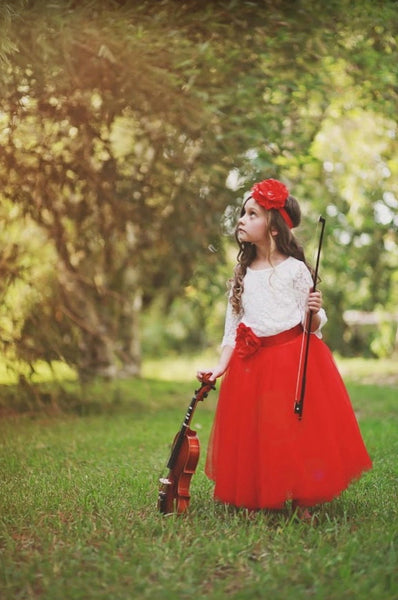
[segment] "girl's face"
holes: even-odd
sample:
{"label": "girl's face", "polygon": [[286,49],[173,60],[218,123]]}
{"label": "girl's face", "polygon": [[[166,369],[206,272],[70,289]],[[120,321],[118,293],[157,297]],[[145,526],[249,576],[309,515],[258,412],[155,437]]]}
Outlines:
{"label": "girl's face", "polygon": [[268,218],[267,211],[256,202],[253,198],[249,198],[243,207],[241,216],[238,222],[237,231],[237,237],[240,243],[247,242],[257,245],[264,245],[268,239]]}

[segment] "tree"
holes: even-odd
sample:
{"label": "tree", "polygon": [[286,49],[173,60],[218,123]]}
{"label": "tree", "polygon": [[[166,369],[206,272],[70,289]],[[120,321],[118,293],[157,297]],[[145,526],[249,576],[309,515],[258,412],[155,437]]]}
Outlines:
{"label": "tree", "polygon": [[[212,153],[198,166],[198,158],[203,151],[203,127],[213,120],[207,106],[183,88],[192,67],[186,56],[188,40],[179,40],[172,30],[166,37],[161,23],[145,30],[133,19],[141,10],[115,12],[107,3],[96,3],[96,27],[92,26],[92,3],[88,2],[82,8],[72,9],[65,3],[53,4],[43,12],[42,5],[31,2],[28,27],[19,32],[19,54],[14,56],[12,68],[3,76],[3,85],[7,90],[3,116],[7,132],[4,138],[5,159],[2,170],[3,195],[19,206],[25,216],[37,223],[53,246],[58,267],[26,317],[18,345],[20,355],[29,361],[41,356],[49,360],[60,357],[77,367],[82,377],[92,374],[137,373],[139,368],[138,317],[142,302],[149,303],[158,289],[166,288],[168,297],[172,298],[189,279],[197,256],[215,237],[222,204],[211,199],[213,185],[205,170]],[[212,58],[205,48],[195,51],[205,64]],[[131,28],[120,43],[120,29],[126,25],[126,18],[131,20]],[[216,178],[220,186],[222,168]],[[185,73],[178,66],[184,63]]]}
{"label": "tree", "polygon": [[[339,0],[320,6],[318,2],[251,2],[178,2],[171,0],[128,2],[107,0],[79,2],[55,0],[49,5],[30,0],[12,29],[12,42],[18,49],[1,74],[3,160],[0,171],[3,198],[18,208],[20,221],[36,227],[46,248],[48,268],[43,267],[19,321],[14,340],[19,355],[26,360],[62,358],[77,368],[82,378],[99,373],[111,375],[139,373],[139,317],[142,309],[160,297],[165,311],[191,281],[197,262],[207,274],[221,257],[220,223],[225,207],[258,177],[282,175],[302,200],[307,215],[333,204],[342,216],[349,211],[342,194],[328,188],[327,156],[314,150],[344,85],[353,90],[356,102],[377,114],[392,115],[397,92],[391,87],[397,52],[394,39],[393,3],[385,2],[381,8],[367,0],[354,4]],[[337,273],[348,253],[334,252],[340,261],[332,266]],[[238,183],[232,191],[225,183],[234,171]],[[342,238],[335,237],[334,247],[341,251]],[[220,249],[217,255],[206,250],[211,244]],[[304,221],[304,232],[309,232],[310,218]]]}

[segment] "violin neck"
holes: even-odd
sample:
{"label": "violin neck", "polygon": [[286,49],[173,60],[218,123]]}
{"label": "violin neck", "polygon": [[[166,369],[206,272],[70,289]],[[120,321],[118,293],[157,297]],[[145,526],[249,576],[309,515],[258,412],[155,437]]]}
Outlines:
{"label": "violin neck", "polygon": [[196,395],[192,399],[189,405],[186,413],[180,430],[175,440],[171,454],[169,460],[166,467],[170,469],[174,468],[176,462],[178,458],[179,454],[186,432],[189,427],[196,405],[198,401]]}

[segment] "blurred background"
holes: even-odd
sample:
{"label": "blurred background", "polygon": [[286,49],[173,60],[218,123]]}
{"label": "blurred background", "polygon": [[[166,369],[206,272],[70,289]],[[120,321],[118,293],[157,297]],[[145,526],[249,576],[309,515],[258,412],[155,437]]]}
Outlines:
{"label": "blurred background", "polygon": [[0,5],[0,84],[0,313],[1,377],[26,381],[45,363],[55,371],[63,368],[82,382],[100,376],[115,378],[138,376],[150,361],[216,351],[222,337],[227,286],[237,254],[232,228],[243,197],[255,181],[270,177],[281,178],[301,204],[304,219],[296,234],[307,250],[307,259],[314,263],[320,214],[327,218],[320,269],[321,287],[329,320],[323,337],[336,355],[394,361],[398,350],[398,147],[396,114],[398,93],[397,2],[385,0],[212,1],[200,0],[101,0],[61,1],[17,0]]}

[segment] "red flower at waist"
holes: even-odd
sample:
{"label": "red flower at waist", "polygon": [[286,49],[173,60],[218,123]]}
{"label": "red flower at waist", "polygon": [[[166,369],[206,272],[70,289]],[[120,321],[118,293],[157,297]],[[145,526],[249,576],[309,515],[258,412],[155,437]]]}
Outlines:
{"label": "red flower at waist", "polygon": [[240,323],[237,329],[236,338],[236,349],[237,353],[242,359],[255,354],[260,347],[268,347],[289,342],[295,339],[297,336],[302,335],[303,329],[301,324],[298,324],[292,328],[271,336],[259,337],[248,327],[244,324]]}
{"label": "red flower at waist", "polygon": [[253,332],[251,328],[247,327],[244,323],[240,323],[237,329],[236,336],[236,350],[238,355],[242,358],[247,357],[257,352],[257,350],[262,346],[261,341],[259,337]]}

